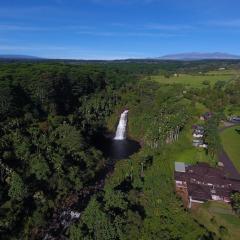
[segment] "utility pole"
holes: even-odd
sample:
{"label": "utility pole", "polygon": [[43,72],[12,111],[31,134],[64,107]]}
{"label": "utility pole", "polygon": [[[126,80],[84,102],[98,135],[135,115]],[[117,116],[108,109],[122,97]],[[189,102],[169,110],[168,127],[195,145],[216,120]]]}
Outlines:
{"label": "utility pole", "polygon": [[144,164],[145,163],[141,162],[141,178],[145,177],[144,176]]}

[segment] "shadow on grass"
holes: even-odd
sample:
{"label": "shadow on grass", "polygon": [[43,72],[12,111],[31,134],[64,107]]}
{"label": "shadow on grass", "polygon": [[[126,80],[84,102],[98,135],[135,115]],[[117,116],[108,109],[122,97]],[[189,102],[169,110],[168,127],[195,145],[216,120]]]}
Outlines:
{"label": "shadow on grass", "polygon": [[240,133],[240,129],[235,129],[235,130],[239,135]]}

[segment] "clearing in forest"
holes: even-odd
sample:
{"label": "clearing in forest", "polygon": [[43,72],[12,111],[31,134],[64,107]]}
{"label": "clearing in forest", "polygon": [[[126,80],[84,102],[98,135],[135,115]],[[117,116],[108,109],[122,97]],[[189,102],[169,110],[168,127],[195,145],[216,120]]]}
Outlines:
{"label": "clearing in forest", "polygon": [[238,72],[230,71],[225,70],[227,71],[212,71],[207,73],[201,74],[174,74],[167,77],[163,75],[154,75],[150,77],[150,79],[159,83],[164,84],[177,84],[177,83],[189,86],[189,87],[193,87],[200,88],[208,85],[208,82],[211,86],[213,85],[217,82],[219,81],[223,81],[228,82],[235,79],[238,75]]}

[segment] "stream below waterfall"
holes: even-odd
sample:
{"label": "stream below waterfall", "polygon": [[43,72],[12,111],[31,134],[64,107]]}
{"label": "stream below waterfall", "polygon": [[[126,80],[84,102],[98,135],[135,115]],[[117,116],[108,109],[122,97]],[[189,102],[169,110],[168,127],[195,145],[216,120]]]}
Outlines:
{"label": "stream below waterfall", "polygon": [[100,176],[96,182],[77,193],[73,194],[73,197],[77,199],[71,205],[71,206],[59,208],[53,215],[53,217],[50,222],[47,229],[42,232],[42,239],[49,240],[66,239],[64,235],[67,228],[75,221],[80,218],[82,212],[93,194],[103,189],[106,176],[110,175],[113,170],[116,161],[127,158],[138,151],[142,146],[136,141],[127,138],[127,126],[128,110],[125,110],[121,115],[119,121],[116,132],[115,134],[111,133],[107,133],[101,134],[97,136],[94,142],[95,147],[101,151],[102,151],[103,155],[107,160],[106,167],[104,173]]}

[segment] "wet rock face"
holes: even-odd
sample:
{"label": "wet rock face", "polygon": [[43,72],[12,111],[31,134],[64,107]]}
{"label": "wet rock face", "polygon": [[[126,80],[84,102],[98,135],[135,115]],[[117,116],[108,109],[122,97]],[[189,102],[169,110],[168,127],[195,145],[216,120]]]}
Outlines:
{"label": "wet rock face", "polygon": [[73,211],[69,209],[70,210],[67,210],[63,211],[61,215],[60,216],[61,226],[62,224],[63,228],[67,228],[69,227],[71,223],[80,218],[81,213],[76,211]]}

